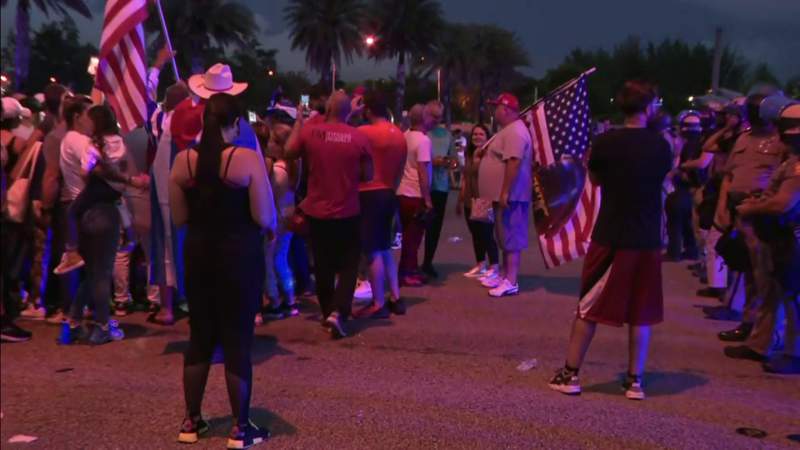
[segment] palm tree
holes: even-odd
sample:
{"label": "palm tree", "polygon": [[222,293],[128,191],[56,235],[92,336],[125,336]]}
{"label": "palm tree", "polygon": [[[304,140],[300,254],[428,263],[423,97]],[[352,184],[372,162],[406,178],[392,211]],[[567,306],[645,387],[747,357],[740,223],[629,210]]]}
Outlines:
{"label": "palm tree", "polygon": [[378,37],[374,58],[398,58],[396,77],[396,117],[401,117],[404,106],[406,70],[406,58],[410,55],[425,55],[431,53],[444,26],[441,7],[437,0],[373,0],[371,5],[368,24]]}
{"label": "palm tree", "polygon": [[[174,49],[177,53],[176,58],[181,67],[190,67],[191,73],[199,73],[204,71],[211,55],[215,57],[221,56],[219,51],[232,45],[241,48],[248,48],[247,43],[256,38],[257,30],[253,12],[247,7],[235,1],[218,0],[162,1],[167,28],[173,40]],[[160,22],[155,6],[151,6],[150,15],[145,25],[147,30],[157,36],[151,47],[162,47],[164,40]]]}
{"label": "palm tree", "polygon": [[430,53],[422,62],[427,69],[426,76],[430,76],[439,71],[441,83],[441,100],[445,107],[445,120],[449,129],[451,121],[451,100],[453,87],[459,84],[468,85],[472,60],[474,56],[475,44],[471,34],[472,26],[461,24],[446,24],[439,39]]}
{"label": "palm tree", "polygon": [[342,56],[348,63],[353,61],[353,55],[362,55],[363,43],[361,29],[364,16],[364,6],[361,0],[291,0],[284,10],[286,20],[291,28],[290,34],[292,50],[302,49],[306,54],[306,61],[309,67],[320,74],[320,81],[324,87],[326,81],[331,81],[332,64],[341,65]]}
{"label": "palm tree", "polygon": [[[15,75],[14,80],[15,90],[20,90],[27,81],[29,71],[30,51],[30,17],[31,5],[35,6],[48,17],[51,10],[55,11],[63,17],[69,17],[69,11],[74,11],[87,18],[91,18],[91,13],[83,0],[17,0],[17,5],[15,21],[16,31],[14,62]],[[0,0],[0,7],[4,7],[8,4],[8,0]]]}
{"label": "palm tree", "polygon": [[473,82],[478,90],[478,119],[482,124],[484,119],[484,105],[487,92],[494,94],[502,87],[506,87],[518,75],[516,68],[529,65],[529,57],[514,32],[492,25],[474,25],[471,34],[474,43],[472,66]]}

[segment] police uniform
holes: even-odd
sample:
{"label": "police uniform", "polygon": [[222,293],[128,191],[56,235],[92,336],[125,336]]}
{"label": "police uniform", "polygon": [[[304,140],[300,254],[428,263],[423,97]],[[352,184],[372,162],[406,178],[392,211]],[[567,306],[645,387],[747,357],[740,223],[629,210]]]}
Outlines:
{"label": "police uniform", "polygon": [[[785,354],[800,358],[800,308],[799,299],[800,290],[797,285],[797,280],[800,276],[797,265],[800,234],[800,202],[797,202],[788,212],[781,216],[779,221],[783,230],[780,235],[771,237],[766,253],[772,257],[763,263],[769,264],[763,304],[758,309],[754,328],[747,342],[747,346],[764,355],[768,354],[771,348],[775,329],[778,325],[778,309],[783,306],[786,320],[785,345]],[[787,193],[796,196],[800,189],[800,156],[792,155],[773,174],[768,189],[763,193],[766,199],[780,192]]]}
{"label": "police uniform", "polygon": [[[751,131],[741,135],[734,145],[724,171],[730,178],[728,193],[728,205],[733,209],[746,198],[764,192],[769,186],[770,178],[774,172],[788,156],[788,147],[781,142],[777,132],[757,136]],[[750,220],[736,220],[736,226],[743,235],[748,248],[753,269],[751,273],[745,274],[746,301],[743,313],[743,323],[753,323],[756,319],[757,311],[763,302],[764,294],[768,288],[770,275],[768,271],[770,256],[763,244],[757,237]]]}

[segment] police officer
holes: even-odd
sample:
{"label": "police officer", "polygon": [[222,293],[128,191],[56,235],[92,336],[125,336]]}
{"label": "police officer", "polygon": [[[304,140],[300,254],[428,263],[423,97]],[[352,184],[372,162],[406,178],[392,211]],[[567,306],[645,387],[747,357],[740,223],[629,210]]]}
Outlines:
{"label": "police officer", "polygon": [[800,103],[794,103],[784,108],[778,122],[781,140],[791,148],[791,155],[773,174],[768,188],[760,198],[747,199],[736,210],[742,218],[761,218],[763,231],[757,230],[760,237],[769,242],[764,253],[772,256],[765,264],[770,264],[764,301],[758,311],[754,328],[745,345],[726,350],[726,354],[730,353],[766,356],[772,347],[775,329],[779,326],[779,307],[783,307],[786,319],[786,327],[784,353],[766,360],[763,365],[765,370],[773,373],[796,374],[800,373],[800,288]]}
{"label": "police officer", "polygon": [[[761,116],[760,108],[766,97],[764,94],[755,94],[748,97],[746,103],[746,114],[752,130],[741,135],[735,143],[730,156],[723,170],[724,176],[714,222],[721,229],[726,229],[733,224],[742,234],[747,245],[752,268],[750,272],[745,274],[746,299],[741,324],[735,329],[720,333],[719,338],[726,341],[745,341],[752,329],[758,307],[763,302],[763,288],[768,277],[764,265],[759,263],[763,258],[761,254],[763,246],[756,236],[751,220],[738,217],[731,212],[746,199],[759,197],[767,187],[771,176],[788,155],[788,147],[781,142],[775,124]],[[747,353],[741,355],[732,350],[725,353],[732,357],[753,357],[754,355]]]}

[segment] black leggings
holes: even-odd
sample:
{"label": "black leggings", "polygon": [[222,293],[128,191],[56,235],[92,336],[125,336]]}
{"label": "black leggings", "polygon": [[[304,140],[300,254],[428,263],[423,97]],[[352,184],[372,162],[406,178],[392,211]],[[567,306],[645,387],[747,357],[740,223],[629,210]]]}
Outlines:
{"label": "black leggings", "polygon": [[433,208],[433,212],[432,217],[425,231],[425,249],[423,266],[429,266],[432,264],[438,245],[445,215],[448,196],[449,192],[431,191],[431,197]]}
{"label": "black leggings", "polygon": [[254,318],[259,308],[264,284],[265,266],[263,239],[258,230],[248,229],[243,231],[199,232],[190,228],[185,244],[186,291],[189,304],[190,344],[185,354],[184,367],[184,390],[187,418],[200,416],[203,396],[213,354],[216,347],[221,344],[224,356],[225,376],[233,420],[240,425],[248,424],[252,377],[251,353],[254,331]]}
{"label": "black leggings", "polygon": [[479,263],[486,261],[488,255],[489,265],[496,265],[499,261],[498,248],[494,236],[494,225],[491,223],[470,220],[471,208],[465,208],[464,213],[468,227],[472,237],[472,242],[476,260]]}

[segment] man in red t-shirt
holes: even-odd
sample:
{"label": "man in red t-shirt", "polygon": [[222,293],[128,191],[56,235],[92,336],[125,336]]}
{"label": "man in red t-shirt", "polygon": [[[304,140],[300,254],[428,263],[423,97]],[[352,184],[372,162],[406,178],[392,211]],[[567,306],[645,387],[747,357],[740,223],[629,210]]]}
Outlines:
{"label": "man in red t-shirt", "polygon": [[349,315],[356,282],[361,249],[360,244],[360,219],[359,182],[372,180],[372,164],[368,139],[363,133],[345,123],[351,108],[348,96],[339,90],[330,97],[326,105],[325,121],[303,126],[302,107],[298,112],[298,116],[287,143],[287,158],[303,157],[308,169],[308,194],[299,207],[309,219],[312,249],[315,262],[316,290],[324,318],[323,325],[329,328],[333,338],[347,337],[342,323]]}
{"label": "man in red t-shirt", "polygon": [[[367,307],[355,313],[356,317],[387,318],[392,311],[396,314],[405,314],[405,306],[400,298],[397,268],[391,252],[392,237],[392,224],[398,208],[395,192],[402,176],[407,154],[406,140],[402,131],[388,120],[389,111],[384,97],[376,92],[370,92],[364,99],[364,117],[370,123],[358,128],[369,140],[374,168],[374,180],[360,184],[361,216],[361,233],[362,253],[366,256],[369,266],[369,273],[373,302]],[[385,291],[384,280],[389,282],[391,300],[387,308],[384,296]]]}

